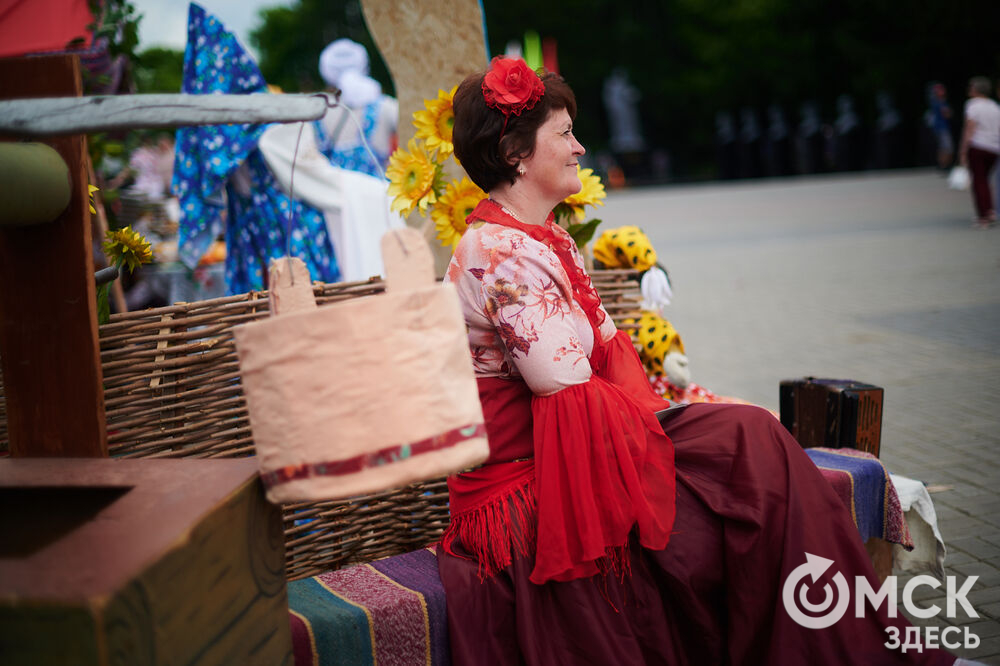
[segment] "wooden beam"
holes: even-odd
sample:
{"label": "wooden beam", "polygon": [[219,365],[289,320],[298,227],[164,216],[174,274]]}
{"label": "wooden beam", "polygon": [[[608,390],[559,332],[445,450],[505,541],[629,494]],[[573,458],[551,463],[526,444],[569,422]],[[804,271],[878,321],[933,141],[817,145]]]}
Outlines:
{"label": "wooden beam", "polygon": [[[86,145],[83,134],[45,140],[67,163],[72,181],[70,205],[59,217],[49,224],[0,229],[0,363],[2,367],[11,455],[15,457],[107,457],[107,442],[96,311],[96,297],[85,163]],[[81,95],[79,58],[61,55],[0,60],[0,99]]]}
{"label": "wooden beam", "polygon": [[171,128],[183,126],[246,123],[262,123],[308,121],[322,118],[329,107],[337,104],[335,95],[325,93],[276,95],[261,93],[241,95],[143,94],[115,96],[69,97],[42,99],[24,99],[0,102],[0,132],[20,136],[46,136],[141,128]]}

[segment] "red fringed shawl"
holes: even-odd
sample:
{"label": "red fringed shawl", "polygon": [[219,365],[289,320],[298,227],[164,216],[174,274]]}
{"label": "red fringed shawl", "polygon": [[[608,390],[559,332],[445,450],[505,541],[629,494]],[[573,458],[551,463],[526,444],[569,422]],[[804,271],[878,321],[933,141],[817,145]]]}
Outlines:
{"label": "red fringed shawl", "polygon": [[591,282],[574,257],[573,239],[555,224],[551,214],[545,225],[526,225],[505,214],[496,203],[485,199],[469,217],[470,221],[483,220],[519,230],[553,250],[572,283],[573,298],[586,313],[594,332],[594,347],[589,359],[593,375],[589,381],[543,396],[534,396],[521,379],[479,378],[480,395],[492,454],[484,467],[449,478],[452,520],[441,541],[446,551],[454,555],[452,545],[456,539],[478,558],[481,577],[491,576],[511,562],[513,557],[535,554],[532,582],[565,581],[594,575],[624,561],[622,553],[632,527],[638,527],[640,545],[656,550],[666,547],[674,520],[675,500],[673,445],[663,432],[653,412],[668,405],[650,389],[642,365],[627,335],[622,332],[603,342],[598,328],[606,316]]}

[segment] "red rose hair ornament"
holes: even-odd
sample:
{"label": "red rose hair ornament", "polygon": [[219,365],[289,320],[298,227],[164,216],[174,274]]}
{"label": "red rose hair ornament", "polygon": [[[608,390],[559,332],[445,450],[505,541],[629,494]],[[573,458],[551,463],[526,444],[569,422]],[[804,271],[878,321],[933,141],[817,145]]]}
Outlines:
{"label": "red rose hair ornament", "polygon": [[545,92],[545,87],[538,75],[521,59],[498,56],[491,61],[490,69],[483,78],[482,89],[485,101],[488,107],[497,109],[504,114],[504,125],[500,135],[502,139],[510,114],[520,115],[522,111],[532,109]]}

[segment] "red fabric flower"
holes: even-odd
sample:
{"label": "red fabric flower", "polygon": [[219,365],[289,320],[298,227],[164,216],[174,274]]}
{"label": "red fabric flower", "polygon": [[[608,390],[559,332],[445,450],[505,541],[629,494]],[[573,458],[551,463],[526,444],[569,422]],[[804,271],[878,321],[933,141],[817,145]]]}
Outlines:
{"label": "red fabric flower", "polygon": [[489,107],[497,109],[508,116],[512,113],[519,116],[522,111],[532,109],[545,92],[544,84],[538,76],[523,60],[498,56],[493,59],[489,70],[483,79],[482,88],[486,103]]}

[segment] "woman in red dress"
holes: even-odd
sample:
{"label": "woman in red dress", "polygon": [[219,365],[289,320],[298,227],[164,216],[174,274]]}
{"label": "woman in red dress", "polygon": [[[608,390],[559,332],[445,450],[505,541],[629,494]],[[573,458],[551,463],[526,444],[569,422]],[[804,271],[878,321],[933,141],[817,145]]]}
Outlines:
{"label": "woman in red dress", "polygon": [[585,151],[572,134],[576,105],[572,91],[557,75],[538,76],[519,60],[497,58],[486,73],[467,77],[454,95],[454,153],[469,175],[490,196],[474,210],[446,274],[462,302],[491,448],[487,464],[449,479],[452,520],[439,549],[439,568],[446,592],[453,660],[457,664],[953,664],[954,657],[938,650],[908,651],[888,648],[891,627],[903,636],[907,621],[888,617],[885,604],[859,620],[851,610],[831,626],[815,630],[801,626],[783,607],[784,580],[812,554],[833,561],[808,592],[807,603],[822,608],[825,584],[864,575],[876,591],[880,587],[851,516],[808,457],[768,411],[747,405],[694,404],[672,408],[652,391],[628,335],[617,331],[588,278],[573,239],[553,221],[553,206],[581,188],[576,165]]}

